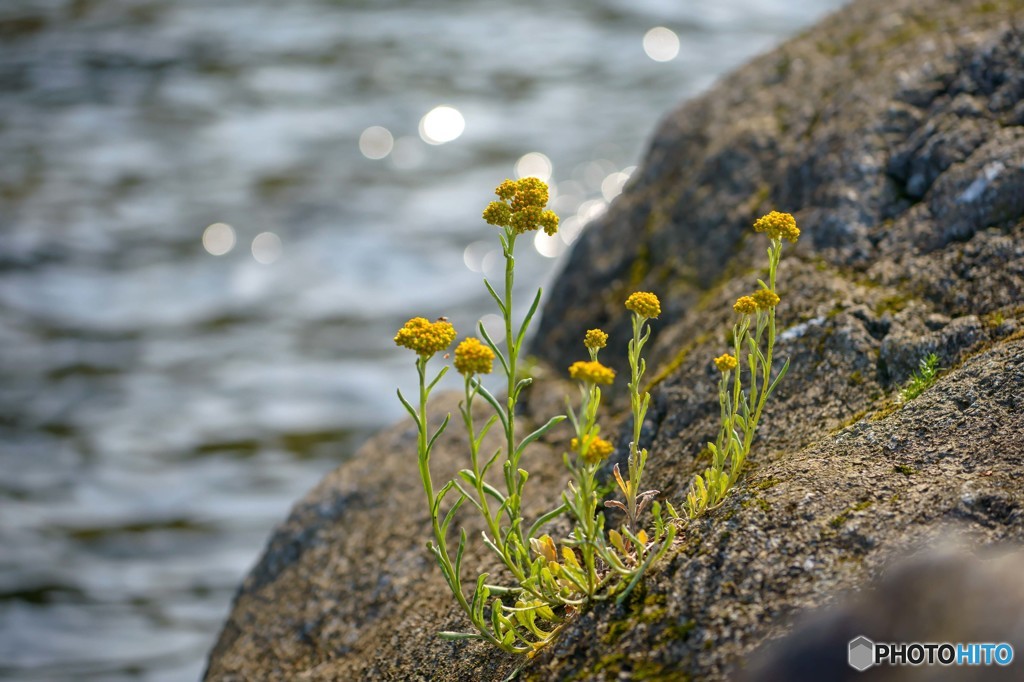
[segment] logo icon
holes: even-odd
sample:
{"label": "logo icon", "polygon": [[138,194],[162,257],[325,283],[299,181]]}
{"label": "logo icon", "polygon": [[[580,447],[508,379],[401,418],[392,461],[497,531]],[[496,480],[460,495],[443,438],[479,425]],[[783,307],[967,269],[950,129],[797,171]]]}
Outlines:
{"label": "logo icon", "polygon": [[874,663],[874,642],[863,636],[860,636],[850,641],[848,647],[848,662],[851,667],[860,672],[864,671],[871,667]]}

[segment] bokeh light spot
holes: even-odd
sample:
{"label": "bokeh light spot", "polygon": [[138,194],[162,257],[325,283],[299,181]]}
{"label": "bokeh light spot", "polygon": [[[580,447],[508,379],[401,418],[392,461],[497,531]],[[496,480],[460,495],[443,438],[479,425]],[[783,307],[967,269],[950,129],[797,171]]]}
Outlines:
{"label": "bokeh light spot", "polygon": [[388,129],[381,126],[372,126],[365,129],[361,134],[359,140],[359,147],[360,151],[366,158],[375,160],[382,159],[390,154],[394,146],[394,140],[392,134]]}
{"label": "bokeh light spot", "polygon": [[658,26],[647,31],[643,38],[643,48],[648,57],[657,62],[665,62],[670,61],[678,55],[680,48],[680,42],[676,33],[665,27]]}
{"label": "bokeh light spot", "polygon": [[594,199],[583,202],[577,210],[577,217],[581,224],[585,224],[594,219],[600,216],[605,212],[607,205],[603,200],[598,199]]}
{"label": "bokeh light spot", "polygon": [[470,271],[477,272],[483,272],[483,263],[485,256],[493,250],[493,242],[481,240],[473,242],[466,246],[463,256],[465,265]]}
{"label": "bokeh light spot", "polygon": [[264,232],[257,235],[253,240],[251,246],[252,255],[257,262],[265,265],[273,263],[281,256],[282,250],[282,243],[279,237],[275,234],[271,232]]}
{"label": "bokeh light spot", "polygon": [[630,176],[623,172],[615,172],[608,175],[601,183],[601,192],[605,201],[610,202],[621,193],[624,186]]}
{"label": "bokeh light spot", "polygon": [[549,258],[555,258],[561,254],[567,246],[557,235],[550,236],[541,230],[535,233],[534,242],[534,248],[540,255]]}
{"label": "bokeh light spot", "polygon": [[457,109],[449,106],[438,106],[427,113],[421,120],[419,126],[420,137],[429,144],[438,145],[452,141],[461,136],[465,128],[465,119]]}
{"label": "bokeh light spot", "polygon": [[202,237],[202,244],[206,251],[212,255],[217,256],[225,255],[233,249],[236,243],[236,238],[234,230],[230,225],[220,222],[209,225],[204,231]]}
{"label": "bokeh light spot", "polygon": [[553,167],[549,158],[543,154],[538,152],[531,152],[522,156],[516,163],[514,169],[517,178],[530,177],[535,177],[545,182],[549,181],[553,171]]}
{"label": "bokeh light spot", "polygon": [[480,318],[480,322],[490,337],[500,346],[504,344],[505,336],[505,323],[503,318],[499,315],[492,313],[488,313]]}

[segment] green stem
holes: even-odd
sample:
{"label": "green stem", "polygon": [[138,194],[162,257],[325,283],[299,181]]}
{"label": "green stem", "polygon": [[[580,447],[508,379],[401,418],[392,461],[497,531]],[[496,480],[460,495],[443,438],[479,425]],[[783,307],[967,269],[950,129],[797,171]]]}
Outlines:
{"label": "green stem", "polygon": [[516,373],[519,351],[514,331],[512,314],[513,308],[514,269],[515,265],[514,251],[517,235],[513,228],[506,228],[504,257],[506,261],[503,317],[506,332],[507,366],[507,408],[505,424],[506,450],[506,466],[504,471],[509,502],[506,509],[510,525],[509,532],[515,532],[516,548],[517,579],[523,580],[522,559],[521,553],[529,550],[522,527],[521,502],[515,478],[518,474],[518,465],[517,446],[515,434],[515,417],[518,394],[516,387]]}
{"label": "green stem", "polygon": [[633,433],[628,460],[630,488],[626,496],[629,524],[634,533],[637,532],[638,517],[637,500],[640,489],[642,476],[646,461],[646,451],[639,448],[639,440],[646,411],[645,401],[639,390],[640,380],[643,374],[641,354],[644,343],[643,334],[643,326],[646,319],[635,313],[632,318],[633,337],[629,345],[629,361],[631,372],[631,381],[629,385],[633,426]]}
{"label": "green stem", "polygon": [[449,554],[446,541],[440,521],[429,466],[430,451],[427,414],[427,404],[430,392],[427,385],[425,373],[428,357],[418,356],[416,364],[419,382],[419,395],[417,421],[418,434],[417,443],[419,471],[430,511],[432,529],[436,545],[432,551],[458,603],[474,625],[482,638],[504,650],[514,653],[520,649],[505,644],[493,635],[487,623],[478,621],[474,616],[472,608],[462,591],[461,578],[456,571]]}
{"label": "green stem", "polygon": [[475,489],[479,503],[484,515],[488,530],[494,538],[500,539],[500,529],[496,520],[491,512],[490,503],[484,488],[485,481],[479,466],[479,444],[477,440],[472,414],[472,404],[477,391],[472,381],[472,377],[467,374],[465,378],[465,408],[463,412],[464,422],[470,445],[471,461],[472,469],[476,483]]}

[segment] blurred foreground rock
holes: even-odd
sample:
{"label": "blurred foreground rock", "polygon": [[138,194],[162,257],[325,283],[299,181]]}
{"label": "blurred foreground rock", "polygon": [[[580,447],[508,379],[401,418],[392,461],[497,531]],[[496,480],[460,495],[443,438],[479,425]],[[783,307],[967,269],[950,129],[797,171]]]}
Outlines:
{"label": "blurred foreground rock", "polygon": [[[599,324],[613,334],[605,359],[624,349],[627,318],[621,301],[634,289],[655,290],[666,306],[648,360],[654,400],[643,435],[650,450],[648,482],[678,505],[695,471],[703,443],[714,436],[717,413],[712,357],[724,351],[733,300],[753,287],[766,244],[748,228],[755,217],[774,208],[793,212],[805,234],[795,249],[788,248],[780,273],[781,354],[793,363],[764,417],[748,474],[720,510],[682,528],[680,545],[653,570],[627,606],[597,605],[572,622],[557,641],[529,662],[508,657],[477,643],[439,641],[436,630],[466,627],[425,547],[429,524],[414,463],[415,429],[406,422],[380,434],[300,501],[242,587],[209,662],[209,680],[501,679],[726,679],[746,669],[764,644],[760,665],[800,665],[800,644],[778,640],[804,615],[885,575],[892,563],[954,534],[971,551],[1024,539],[1024,60],[1023,0],[862,0],[739,71],[669,116],[655,133],[648,156],[628,190],[583,235],[550,295],[534,351],[556,369],[582,357],[582,332]],[[963,580],[964,593],[951,597],[918,585],[921,601],[878,600],[893,613],[864,620],[864,635],[883,641],[898,620],[900,636],[928,638],[934,614],[957,613],[957,604],[988,593],[987,581]],[[561,434],[526,455],[534,514],[562,490]],[[943,371],[936,385],[904,405],[899,390],[928,352],[936,353]],[[556,414],[564,386],[552,377],[532,388],[527,418]],[[443,480],[462,463],[465,449],[454,429],[435,453],[435,480]],[[479,553],[467,560],[467,573],[489,567]],[[624,456],[625,427],[615,456]],[[456,409],[450,398],[435,413]]]}

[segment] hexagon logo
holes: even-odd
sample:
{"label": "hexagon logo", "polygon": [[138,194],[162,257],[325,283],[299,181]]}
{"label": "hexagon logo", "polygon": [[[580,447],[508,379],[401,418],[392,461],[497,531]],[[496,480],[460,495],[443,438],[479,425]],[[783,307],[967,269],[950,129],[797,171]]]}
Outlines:
{"label": "hexagon logo", "polygon": [[848,662],[851,667],[858,671],[862,672],[873,666],[874,662],[874,642],[863,636],[860,636],[850,641],[848,647]]}

